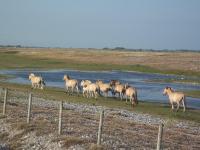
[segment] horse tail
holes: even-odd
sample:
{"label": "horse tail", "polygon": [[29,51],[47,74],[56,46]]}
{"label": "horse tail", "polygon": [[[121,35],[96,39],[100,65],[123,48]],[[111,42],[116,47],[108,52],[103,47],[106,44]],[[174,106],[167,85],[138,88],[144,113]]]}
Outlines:
{"label": "horse tail", "polygon": [[42,80],[42,83],[45,87],[46,84],[44,80]]}
{"label": "horse tail", "polygon": [[42,77],[40,75],[40,84],[45,86],[46,84]]}

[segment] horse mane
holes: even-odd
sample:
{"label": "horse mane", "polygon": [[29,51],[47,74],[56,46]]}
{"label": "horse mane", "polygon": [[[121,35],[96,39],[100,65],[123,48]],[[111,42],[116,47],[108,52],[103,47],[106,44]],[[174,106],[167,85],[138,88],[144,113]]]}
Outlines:
{"label": "horse mane", "polygon": [[119,80],[114,80],[116,79],[110,81],[110,85],[116,85],[118,82],[120,84]]}
{"label": "horse mane", "polygon": [[170,87],[166,86],[166,89],[170,89],[172,93],[173,92],[176,91]]}
{"label": "horse mane", "polygon": [[67,75],[66,74],[67,79],[71,80],[69,79],[72,79]]}

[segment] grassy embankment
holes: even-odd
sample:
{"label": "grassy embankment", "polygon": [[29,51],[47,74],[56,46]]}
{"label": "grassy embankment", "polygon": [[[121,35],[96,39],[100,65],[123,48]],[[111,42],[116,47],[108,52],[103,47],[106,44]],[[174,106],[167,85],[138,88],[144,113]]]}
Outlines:
{"label": "grassy embankment", "polygon": [[40,97],[46,98],[54,100],[62,100],[67,102],[78,103],[94,105],[101,106],[105,106],[111,108],[117,108],[144,113],[161,116],[166,118],[170,120],[177,119],[179,119],[193,121],[200,123],[200,117],[199,119],[200,111],[198,110],[194,110],[190,109],[188,110],[184,113],[182,112],[182,108],[177,112],[171,112],[170,107],[163,104],[157,103],[152,103],[140,101],[138,105],[136,107],[132,108],[130,104],[126,104],[125,101],[120,101],[119,99],[109,98],[99,97],[98,100],[93,99],[89,99],[82,97],[82,95],[77,96],[77,95],[70,96],[65,93],[64,89],[56,88],[47,88],[44,90],[32,90],[29,85],[23,85],[7,83],[0,83],[0,87],[5,87],[10,89],[14,89],[26,92],[28,97],[28,92],[31,92]]}

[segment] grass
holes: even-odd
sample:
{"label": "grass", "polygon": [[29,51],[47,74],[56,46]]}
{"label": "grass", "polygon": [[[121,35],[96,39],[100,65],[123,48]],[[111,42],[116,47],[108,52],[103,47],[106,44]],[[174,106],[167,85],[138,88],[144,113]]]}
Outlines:
{"label": "grass", "polygon": [[12,78],[14,77],[10,75],[4,75],[0,74],[0,80],[6,80]]}
{"label": "grass", "polygon": [[[138,63],[125,63],[118,61],[120,62],[109,62],[111,58],[110,57],[105,60],[101,61],[89,60],[80,60],[76,58],[73,59],[76,55],[75,51],[72,56],[66,56],[66,58],[58,58],[62,56],[58,55],[58,57],[42,57],[39,55],[34,56],[36,55],[27,54],[23,54],[18,51],[7,51],[3,50],[5,51],[0,52],[0,69],[33,69],[61,69],[65,68],[69,69],[86,70],[92,71],[96,70],[112,70],[131,71],[135,71],[149,73],[173,74],[179,75],[194,76],[200,77],[200,72],[194,71],[189,70],[189,71],[174,69],[170,69],[170,68],[163,70],[163,69],[150,66],[148,64],[142,63],[144,64]],[[104,57],[104,56],[100,50],[100,52],[94,51],[96,52],[90,51],[91,52],[85,51],[81,52],[83,53],[77,52],[78,58],[91,57]],[[53,52],[55,53],[51,53],[51,55],[57,54],[59,52]],[[121,56],[117,56],[121,53],[119,51],[116,57],[123,57]],[[111,54],[107,52],[111,56],[115,54]],[[63,55],[68,53],[66,51]],[[41,53],[43,52],[41,49]]]}
{"label": "grass", "polygon": [[[31,92],[35,95],[39,96],[40,97],[46,98],[54,100],[62,100],[68,102],[76,103],[81,104],[87,104],[97,106],[103,106],[111,108],[116,108],[143,113],[145,113],[153,115],[161,116],[165,118],[172,119],[177,119],[193,121],[200,123],[200,117],[199,119],[200,112],[199,110],[189,109],[187,109],[185,113],[183,113],[181,108],[178,112],[171,112],[171,111],[170,107],[163,104],[157,103],[144,102],[140,100],[138,105],[137,106],[133,108],[130,104],[126,104],[125,101],[120,101],[119,99],[109,98],[99,97],[97,100],[93,99],[89,99],[82,97],[82,95],[77,96],[77,95],[70,96],[65,93],[63,89],[57,88],[47,88],[44,90],[33,90],[27,85],[23,85],[7,83],[1,83],[0,81],[0,87],[5,87],[11,89],[16,89],[22,91]],[[27,97],[28,99],[28,94]]]}
{"label": "grass", "polygon": [[25,69],[29,68],[46,69],[53,69],[64,68],[82,70],[107,70],[119,70],[130,71],[149,72],[153,73],[155,72],[159,73],[159,70],[154,69],[150,67],[142,65],[122,65],[98,63],[88,63],[78,62],[66,60],[59,60],[53,59],[55,60],[44,58],[32,58],[29,56],[24,57],[26,56],[17,55],[19,54],[15,51],[14,53],[2,52],[0,54],[0,62],[1,64],[0,69]]}
{"label": "grass", "polygon": [[185,92],[187,96],[198,98],[200,98],[200,90],[191,90],[189,91],[183,91]]}

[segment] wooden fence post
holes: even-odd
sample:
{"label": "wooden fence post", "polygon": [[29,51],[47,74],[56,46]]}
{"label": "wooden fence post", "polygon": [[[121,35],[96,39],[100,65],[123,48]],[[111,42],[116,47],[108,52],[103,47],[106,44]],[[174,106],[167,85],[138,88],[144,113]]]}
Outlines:
{"label": "wooden fence post", "polygon": [[6,113],[6,108],[7,96],[8,91],[9,90],[5,89],[4,101],[3,108],[3,115],[7,114]]}
{"label": "wooden fence post", "polygon": [[104,111],[105,110],[102,110],[100,116],[100,120],[99,125],[98,134],[97,145],[100,145],[101,143],[102,127],[103,125]]}
{"label": "wooden fence post", "polygon": [[59,115],[59,119],[58,130],[58,134],[61,135],[62,131],[62,112],[63,106],[63,102],[61,100],[60,104]]}
{"label": "wooden fence post", "polygon": [[162,139],[163,131],[163,126],[164,126],[162,122],[159,126],[158,134],[157,145],[157,150],[160,150],[161,148]]}
{"label": "wooden fence post", "polygon": [[30,123],[30,118],[31,112],[32,98],[32,94],[30,93],[29,95],[28,108],[27,121],[27,123]]}

